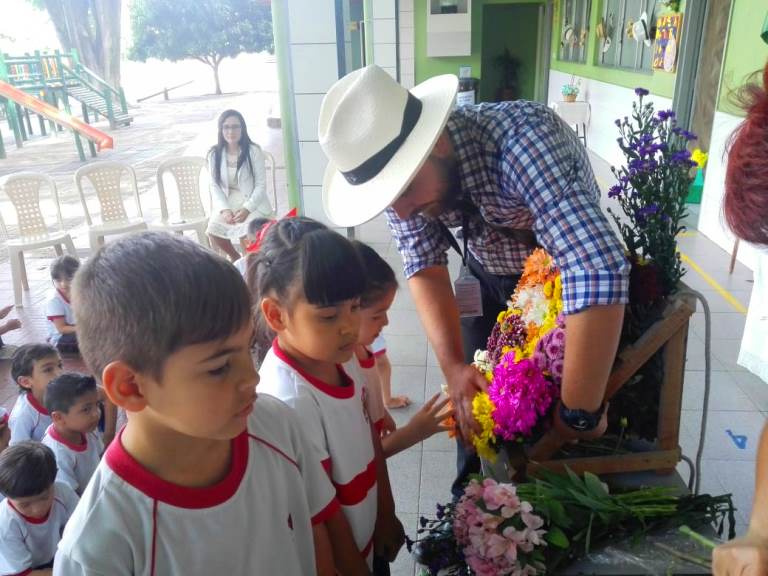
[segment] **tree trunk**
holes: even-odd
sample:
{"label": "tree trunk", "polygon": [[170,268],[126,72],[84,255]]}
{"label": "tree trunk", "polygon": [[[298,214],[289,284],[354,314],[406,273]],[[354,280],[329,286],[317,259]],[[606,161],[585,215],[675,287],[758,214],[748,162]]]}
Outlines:
{"label": "tree trunk", "polygon": [[99,71],[103,78],[112,86],[116,88],[120,85],[120,50],[121,0],[97,0],[94,4],[100,39],[100,53],[101,67]]}
{"label": "tree trunk", "polygon": [[212,66],[214,74],[215,86],[215,95],[221,95],[222,93],[220,85],[219,71],[219,67],[221,59],[215,57]]}

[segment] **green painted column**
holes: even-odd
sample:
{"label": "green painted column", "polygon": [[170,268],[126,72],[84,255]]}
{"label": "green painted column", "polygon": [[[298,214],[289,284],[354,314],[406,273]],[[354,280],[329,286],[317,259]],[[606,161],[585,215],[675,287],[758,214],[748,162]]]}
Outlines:
{"label": "green painted column", "polygon": [[298,162],[298,152],[297,148],[298,138],[295,125],[295,112],[291,74],[288,23],[287,12],[287,0],[272,0],[273,32],[278,75],[278,81],[285,165],[288,194],[289,209],[296,208],[302,213],[300,180]]}

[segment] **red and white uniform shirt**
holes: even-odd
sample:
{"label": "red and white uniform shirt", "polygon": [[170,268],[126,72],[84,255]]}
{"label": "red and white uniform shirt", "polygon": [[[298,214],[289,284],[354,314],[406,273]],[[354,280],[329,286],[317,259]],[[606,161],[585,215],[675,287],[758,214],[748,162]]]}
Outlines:
{"label": "red and white uniform shirt", "polygon": [[260,377],[259,391],[277,396],[297,410],[301,422],[336,489],[336,494],[352,530],[357,546],[370,565],[372,561],[372,541],[377,511],[376,465],[369,418],[364,403],[364,390],[359,373],[354,371],[351,376],[339,365],[339,372],[348,385],[334,386],[310,376],[283,352],[276,340],[259,369]]}
{"label": "red and white uniform shirt", "polygon": [[213,487],[191,488],[172,484],[152,474],[129,455],[122,446],[121,435],[111,443],[83,495],[64,533],[54,565],[54,575],[156,576],[201,574],[298,575],[314,575],[316,571],[312,524],[322,523],[340,509],[333,488],[298,424],[295,413],[275,398],[260,393],[245,431],[232,441],[231,467],[226,477]]}
{"label": "red and white uniform shirt", "polygon": [[34,569],[48,564],[53,560],[63,529],[78,503],[77,495],[66,485],[54,483],[54,501],[48,514],[43,518],[33,518],[25,516],[16,510],[9,499],[0,503],[0,575],[26,575]]}
{"label": "red and white uniform shirt", "polygon": [[365,390],[364,394],[368,413],[371,420],[374,424],[376,430],[380,435],[384,422],[384,418],[387,412],[382,397],[380,376],[376,363],[376,357],[374,353],[367,351],[368,357],[362,360],[355,356],[348,362],[344,364],[344,369],[350,373],[358,372]]}
{"label": "red and white uniform shirt", "polygon": [[31,392],[27,392],[22,394],[18,397],[10,415],[9,424],[11,431],[11,445],[28,440],[41,441],[47,429],[52,423],[49,413],[42,404],[35,399]]}
{"label": "red and white uniform shirt", "polygon": [[54,289],[49,292],[46,302],[45,309],[46,316],[49,321],[48,330],[48,338],[51,344],[55,346],[58,342],[62,335],[56,328],[53,321],[58,318],[64,319],[66,325],[75,325],[75,316],[70,302],[58,289]]}
{"label": "red and white uniform shirt", "polygon": [[56,481],[66,484],[78,494],[82,494],[99,463],[104,449],[102,441],[97,432],[92,432],[82,436],[82,444],[71,444],[59,434],[52,424],[41,442],[50,447],[55,454],[58,470]]}

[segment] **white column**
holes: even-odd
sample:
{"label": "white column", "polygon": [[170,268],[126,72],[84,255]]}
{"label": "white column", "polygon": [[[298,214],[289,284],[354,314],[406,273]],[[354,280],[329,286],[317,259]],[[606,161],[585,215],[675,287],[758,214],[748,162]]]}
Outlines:
{"label": "white column", "polygon": [[414,0],[400,0],[399,5],[399,49],[400,81],[403,86],[410,89],[415,85],[415,49],[414,44],[415,40],[414,31]]}
{"label": "white column", "polygon": [[373,0],[372,4],[373,38],[373,62],[389,73],[393,78],[397,79],[397,24],[395,6],[395,0]]}

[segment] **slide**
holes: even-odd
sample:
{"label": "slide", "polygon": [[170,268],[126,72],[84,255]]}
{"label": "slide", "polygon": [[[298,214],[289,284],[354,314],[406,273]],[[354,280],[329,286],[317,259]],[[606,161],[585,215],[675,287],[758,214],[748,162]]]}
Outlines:
{"label": "slide", "polygon": [[39,115],[64,127],[73,130],[94,142],[99,150],[114,148],[112,136],[95,128],[75,117],[5,82],[0,80],[0,96],[15,102]]}

